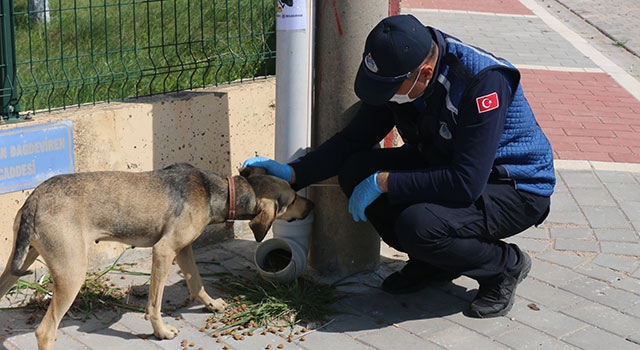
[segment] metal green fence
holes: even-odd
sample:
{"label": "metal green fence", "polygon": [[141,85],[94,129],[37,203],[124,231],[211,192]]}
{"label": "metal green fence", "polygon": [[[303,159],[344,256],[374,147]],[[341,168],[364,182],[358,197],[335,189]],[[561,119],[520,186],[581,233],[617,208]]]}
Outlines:
{"label": "metal green fence", "polygon": [[[275,0],[52,0],[46,14],[51,20],[35,21],[36,17],[44,18],[44,9],[29,9],[32,0],[0,0],[0,83],[0,101],[5,120],[12,115],[6,111],[18,109],[34,113],[90,103],[108,102],[264,77],[275,73]],[[11,45],[15,46],[15,61],[11,62]],[[13,28],[14,36],[9,32],[5,28]]]}

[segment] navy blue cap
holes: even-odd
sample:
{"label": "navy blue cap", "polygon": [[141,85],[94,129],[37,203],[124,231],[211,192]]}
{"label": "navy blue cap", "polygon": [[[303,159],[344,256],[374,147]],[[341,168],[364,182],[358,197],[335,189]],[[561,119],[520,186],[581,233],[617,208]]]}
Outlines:
{"label": "navy blue cap", "polygon": [[383,104],[389,101],[407,78],[426,58],[431,47],[432,40],[430,32],[418,19],[411,15],[396,15],[384,19],[375,26],[366,39],[362,61],[355,80],[355,91],[357,96],[366,103],[377,105]]}

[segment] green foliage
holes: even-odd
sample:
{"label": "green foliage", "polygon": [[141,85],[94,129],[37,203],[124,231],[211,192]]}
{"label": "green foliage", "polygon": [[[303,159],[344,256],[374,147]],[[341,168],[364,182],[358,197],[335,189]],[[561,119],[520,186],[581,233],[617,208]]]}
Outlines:
{"label": "green foliage", "polygon": [[220,84],[274,73],[275,41],[275,2],[260,0],[128,0],[62,0],[50,3],[51,22],[47,23],[33,23],[28,20],[27,0],[15,0],[16,56],[19,84],[21,110],[50,109],[95,102],[118,100]]}
{"label": "green foliage", "polygon": [[288,284],[268,281],[257,276],[252,279],[233,275],[227,278],[222,278],[214,283],[216,288],[232,295],[231,299],[227,300],[230,306],[225,314],[218,318],[212,317],[210,322],[222,322],[225,326],[217,331],[230,330],[241,328],[265,328],[272,325],[284,325],[291,327],[300,322],[323,322],[331,315],[338,313],[334,306],[344,295],[337,290],[337,285],[323,285],[301,277]]}

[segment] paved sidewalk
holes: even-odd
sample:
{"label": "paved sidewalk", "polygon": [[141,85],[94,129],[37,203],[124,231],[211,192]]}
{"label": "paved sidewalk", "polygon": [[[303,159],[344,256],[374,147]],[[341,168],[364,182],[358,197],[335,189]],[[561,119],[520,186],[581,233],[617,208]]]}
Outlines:
{"label": "paved sidewalk", "polygon": [[[58,333],[56,349],[182,349],[181,341],[186,340],[188,349],[266,349],[267,343],[275,350],[280,343],[284,349],[474,349],[640,349],[640,117],[640,85],[633,69],[640,60],[557,2],[533,0],[493,0],[483,1],[453,0],[403,0],[401,12],[412,13],[425,22],[510,59],[523,73],[523,84],[542,126],[549,135],[557,157],[558,186],[552,200],[552,212],[543,226],[532,228],[511,239],[533,257],[533,269],[518,289],[516,303],[509,316],[483,320],[466,317],[464,313],[478,286],[473,280],[461,276],[450,284],[403,296],[389,296],[378,288],[383,278],[403,265],[406,256],[387,247],[382,246],[380,267],[351,277],[350,296],[340,302],[339,308],[344,311],[305,335],[304,341],[297,335],[291,343],[273,334],[251,336],[239,341],[227,336],[220,344],[206,332],[200,332],[208,315],[195,301],[166,317],[164,321],[180,328],[177,339],[161,341],[155,339],[149,322],[138,312],[127,312],[121,315],[106,312],[84,322],[65,317]],[[196,250],[197,259],[204,262],[215,256],[217,264],[200,265],[202,273],[250,271],[257,243],[247,234],[233,240]],[[35,349],[34,325],[25,323],[30,315],[20,310],[0,311],[0,349]],[[165,291],[169,305],[181,305],[188,294],[175,266]],[[560,0],[569,7],[581,2],[583,9],[574,11],[586,17],[587,10],[606,14],[606,9],[585,7],[595,1]],[[148,251],[141,250],[126,258],[137,261],[140,272],[149,268]],[[635,23],[619,21],[628,28],[622,34],[639,31]],[[626,13],[638,13],[639,6],[628,0]],[[144,278],[128,277],[123,283],[144,283]],[[207,282],[207,289],[215,295],[213,287]]]}

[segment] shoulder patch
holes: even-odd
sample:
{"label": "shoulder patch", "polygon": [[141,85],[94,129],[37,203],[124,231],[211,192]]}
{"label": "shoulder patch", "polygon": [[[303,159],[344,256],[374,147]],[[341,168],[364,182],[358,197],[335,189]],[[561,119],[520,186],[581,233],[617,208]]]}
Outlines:
{"label": "shoulder patch", "polygon": [[495,109],[499,107],[499,100],[497,92],[494,92],[489,94],[476,98],[477,107],[478,109],[478,113],[482,113],[490,111]]}

